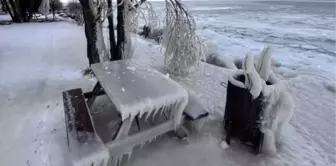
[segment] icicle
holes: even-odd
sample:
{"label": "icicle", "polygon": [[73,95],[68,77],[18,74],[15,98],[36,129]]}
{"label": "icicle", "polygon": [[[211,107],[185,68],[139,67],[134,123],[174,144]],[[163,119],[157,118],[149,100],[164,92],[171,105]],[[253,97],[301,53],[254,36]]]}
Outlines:
{"label": "icicle", "polygon": [[152,109],[151,111],[148,111],[146,116],[145,121],[147,121],[147,120],[151,114],[152,113]]}
{"label": "icicle", "polygon": [[141,111],[139,111],[139,117],[141,118],[143,116],[144,112],[143,110]]}
{"label": "icicle", "polygon": [[161,109],[160,112],[160,116],[162,116],[165,110],[166,109]]}
{"label": "icicle", "polygon": [[127,158],[127,162],[129,162],[131,158],[132,154],[132,149],[126,152]]}
{"label": "icicle", "polygon": [[161,108],[157,108],[157,110],[156,108],[152,117],[153,122],[155,117],[155,116],[160,109]]}
{"label": "icicle", "polygon": [[140,149],[142,149],[145,143],[141,143],[140,145]]}

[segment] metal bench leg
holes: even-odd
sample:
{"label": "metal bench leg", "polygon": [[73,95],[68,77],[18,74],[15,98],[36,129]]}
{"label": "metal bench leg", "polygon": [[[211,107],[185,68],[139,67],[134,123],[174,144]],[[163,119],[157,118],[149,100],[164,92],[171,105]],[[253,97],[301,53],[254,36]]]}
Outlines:
{"label": "metal bench leg", "polygon": [[[117,142],[121,140],[127,139],[128,134],[131,126],[132,124],[132,120],[131,118],[127,118],[119,124],[119,127],[117,131],[114,136],[114,138],[112,142]],[[125,154],[127,154],[127,153],[123,151],[120,151],[116,150],[118,151],[116,155],[109,156],[111,157],[110,163],[109,164],[117,166],[120,166],[121,164],[121,162]]]}
{"label": "metal bench leg", "polygon": [[[187,138],[189,134],[188,130],[181,124],[174,132],[178,137],[178,138],[183,140],[187,139]],[[164,111],[163,112],[163,113],[166,119],[169,120],[168,116],[166,115]]]}
{"label": "metal bench leg", "polygon": [[90,109],[97,96],[98,95],[101,93],[102,89],[102,88],[99,82],[98,81],[92,91],[92,96],[93,97],[89,98],[88,97],[87,104]]}

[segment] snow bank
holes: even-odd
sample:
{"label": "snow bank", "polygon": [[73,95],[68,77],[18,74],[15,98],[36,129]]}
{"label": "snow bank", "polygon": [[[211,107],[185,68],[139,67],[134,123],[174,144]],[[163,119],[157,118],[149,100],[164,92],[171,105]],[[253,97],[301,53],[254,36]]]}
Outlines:
{"label": "snow bank", "polygon": [[228,69],[232,69],[236,70],[237,68],[234,64],[233,60],[229,57],[224,55],[221,55],[218,49],[218,46],[213,42],[209,40],[205,40],[204,42],[203,40],[203,46],[204,54],[206,59],[205,61],[210,64],[217,65],[215,66],[223,67]]}

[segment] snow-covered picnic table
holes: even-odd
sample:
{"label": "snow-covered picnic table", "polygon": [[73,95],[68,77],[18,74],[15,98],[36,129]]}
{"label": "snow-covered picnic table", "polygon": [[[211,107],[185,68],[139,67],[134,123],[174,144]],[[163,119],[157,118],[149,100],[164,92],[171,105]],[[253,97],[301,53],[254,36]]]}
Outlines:
{"label": "snow-covered picnic table", "polygon": [[[107,143],[106,144],[110,152],[110,156],[117,162],[123,154],[130,153],[133,147],[151,140],[156,137],[174,129],[180,125],[182,114],[185,107],[188,101],[188,93],[183,87],[176,82],[168,78],[161,73],[145,64],[137,63],[133,60],[122,60],[116,61],[96,64],[91,65],[94,74],[102,88],[114,105],[117,111],[121,114],[122,124],[118,130],[115,139]],[[157,112],[170,110],[170,116],[168,120],[161,124],[153,126],[149,129],[142,131],[130,136],[128,135],[132,122],[137,115],[140,118],[145,115],[146,119],[150,116],[154,116]]]}

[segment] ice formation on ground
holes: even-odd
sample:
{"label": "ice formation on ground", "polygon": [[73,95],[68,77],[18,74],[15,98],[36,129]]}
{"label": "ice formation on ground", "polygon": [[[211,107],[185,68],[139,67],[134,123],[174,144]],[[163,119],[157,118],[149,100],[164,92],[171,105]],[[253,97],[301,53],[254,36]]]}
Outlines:
{"label": "ice formation on ground", "polygon": [[266,153],[274,155],[277,153],[277,149],[276,145],[282,144],[282,134],[284,127],[291,119],[294,112],[295,106],[292,96],[288,93],[284,87],[281,82],[272,85],[268,85],[263,81],[263,87],[262,91],[265,98],[266,105],[263,111],[262,124],[260,129],[265,135],[264,145],[264,149]]}

